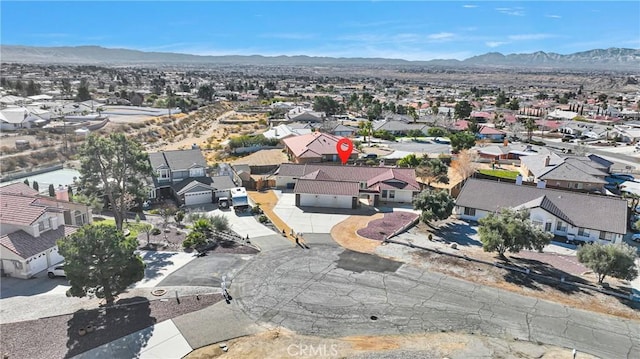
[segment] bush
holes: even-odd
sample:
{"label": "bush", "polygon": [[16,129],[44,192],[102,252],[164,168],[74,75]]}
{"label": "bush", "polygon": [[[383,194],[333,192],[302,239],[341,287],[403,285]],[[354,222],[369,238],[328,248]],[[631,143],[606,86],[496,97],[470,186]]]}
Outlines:
{"label": "bush", "polygon": [[151,230],[151,234],[154,235],[159,235],[161,232],[162,231],[158,228],[154,228]]}
{"label": "bush", "polygon": [[227,231],[229,228],[229,223],[227,218],[222,215],[215,215],[209,219],[209,221],[211,225],[215,230],[220,231]]}
{"label": "bush", "polygon": [[264,215],[260,215],[262,216],[259,216],[258,221],[263,224],[267,222],[268,222],[268,218]]}

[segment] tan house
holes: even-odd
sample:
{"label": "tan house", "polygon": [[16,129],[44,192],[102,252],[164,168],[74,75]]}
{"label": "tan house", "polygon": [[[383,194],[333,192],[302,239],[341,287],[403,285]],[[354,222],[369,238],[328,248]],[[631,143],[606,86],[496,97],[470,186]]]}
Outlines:
{"label": "tan house", "polygon": [[61,262],[64,258],[58,253],[57,240],[73,233],[82,225],[92,222],[90,209],[85,205],[54,198],[39,195],[37,191],[22,183],[15,183],[0,188],[0,254],[0,269],[4,275],[21,278],[29,278],[45,270],[51,265]]}
{"label": "tan house", "polygon": [[585,156],[560,156],[554,153],[544,155],[538,155],[521,157],[520,173],[525,181],[538,183],[544,180],[545,186],[549,187],[580,191],[585,192],[593,192],[597,191],[604,193],[605,189],[604,187],[608,182],[604,179],[608,174],[608,166],[597,158]]}

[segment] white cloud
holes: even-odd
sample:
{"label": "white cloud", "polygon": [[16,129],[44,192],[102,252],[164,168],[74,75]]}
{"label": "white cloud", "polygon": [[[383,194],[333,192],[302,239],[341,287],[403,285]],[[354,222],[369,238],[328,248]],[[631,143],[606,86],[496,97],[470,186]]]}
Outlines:
{"label": "white cloud", "polygon": [[500,46],[508,43],[509,42],[493,41],[487,41],[489,42],[485,42],[485,45],[491,48],[499,47]]}
{"label": "white cloud", "polygon": [[479,7],[477,5],[467,4],[462,6],[464,7],[462,8],[475,8]]}
{"label": "white cloud", "polygon": [[536,34],[524,34],[510,35],[509,34],[508,39],[515,41],[539,40],[551,38],[556,37],[556,35],[543,33],[538,33]]}
{"label": "white cloud", "polygon": [[427,36],[429,39],[434,40],[440,40],[449,39],[455,36],[454,35],[453,33],[445,32],[441,32],[439,33],[431,34]]}
{"label": "white cloud", "polygon": [[512,16],[525,16],[525,13],[522,7],[515,7],[511,8],[507,7],[503,7],[499,8],[494,9],[503,14],[504,14]]}
{"label": "white cloud", "polygon": [[559,19],[563,17],[559,15],[555,15],[551,14],[553,15],[544,15],[548,18]]}

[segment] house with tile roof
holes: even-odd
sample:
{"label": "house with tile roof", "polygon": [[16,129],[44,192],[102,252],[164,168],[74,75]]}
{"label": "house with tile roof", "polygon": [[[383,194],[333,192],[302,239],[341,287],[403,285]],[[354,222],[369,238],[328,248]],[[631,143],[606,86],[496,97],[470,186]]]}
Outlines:
{"label": "house with tile roof", "polygon": [[0,188],[0,254],[0,268],[4,275],[21,278],[29,278],[45,270],[50,266],[65,260],[58,252],[57,240],[73,233],[82,225],[92,222],[90,209],[85,205],[40,195],[24,183],[15,183]]}
{"label": "house with tile roof", "polygon": [[149,153],[149,159],[154,175],[149,181],[149,200],[174,199],[178,205],[196,205],[212,203],[216,197],[228,197],[229,189],[237,186],[232,179],[225,176],[210,177],[207,172],[207,163],[200,149],[177,150]]}
{"label": "house with tile roof", "polygon": [[412,199],[421,189],[416,179],[415,170],[410,168],[369,167],[361,166],[347,166],[324,164],[282,164],[276,173],[276,187],[284,189],[292,189],[296,196],[296,206],[336,208],[358,208],[361,199],[369,205],[378,206],[380,202],[411,203]]}
{"label": "house with tile roof", "polygon": [[[335,136],[330,134],[318,132],[313,132],[309,134],[291,137],[283,140],[289,160],[295,163],[307,163],[330,162],[340,162],[337,149],[337,143],[343,137]],[[349,158],[353,160],[358,158],[359,152],[354,148]]]}
{"label": "house with tile roof", "polygon": [[542,155],[527,156],[521,158],[520,173],[530,182],[537,183],[544,180],[546,186],[550,187],[587,192],[593,192],[598,191],[604,194],[605,186],[608,182],[604,179],[608,174],[611,163],[607,166],[604,159],[594,155],[588,156],[563,156],[553,153]]}
{"label": "house with tile roof", "polygon": [[587,242],[620,243],[627,230],[627,202],[620,198],[523,185],[519,185],[511,183],[476,179],[468,179],[457,198],[454,214],[463,219],[476,221],[503,208],[526,209],[530,210],[530,218],[533,223],[554,235]]}

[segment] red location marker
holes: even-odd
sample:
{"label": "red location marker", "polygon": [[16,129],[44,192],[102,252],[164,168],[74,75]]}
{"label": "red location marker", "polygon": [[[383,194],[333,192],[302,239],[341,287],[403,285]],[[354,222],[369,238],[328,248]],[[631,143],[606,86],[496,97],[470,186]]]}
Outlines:
{"label": "red location marker", "polygon": [[347,162],[352,153],[353,149],[353,144],[351,140],[347,138],[342,138],[337,142],[336,147],[339,156],[343,165]]}

